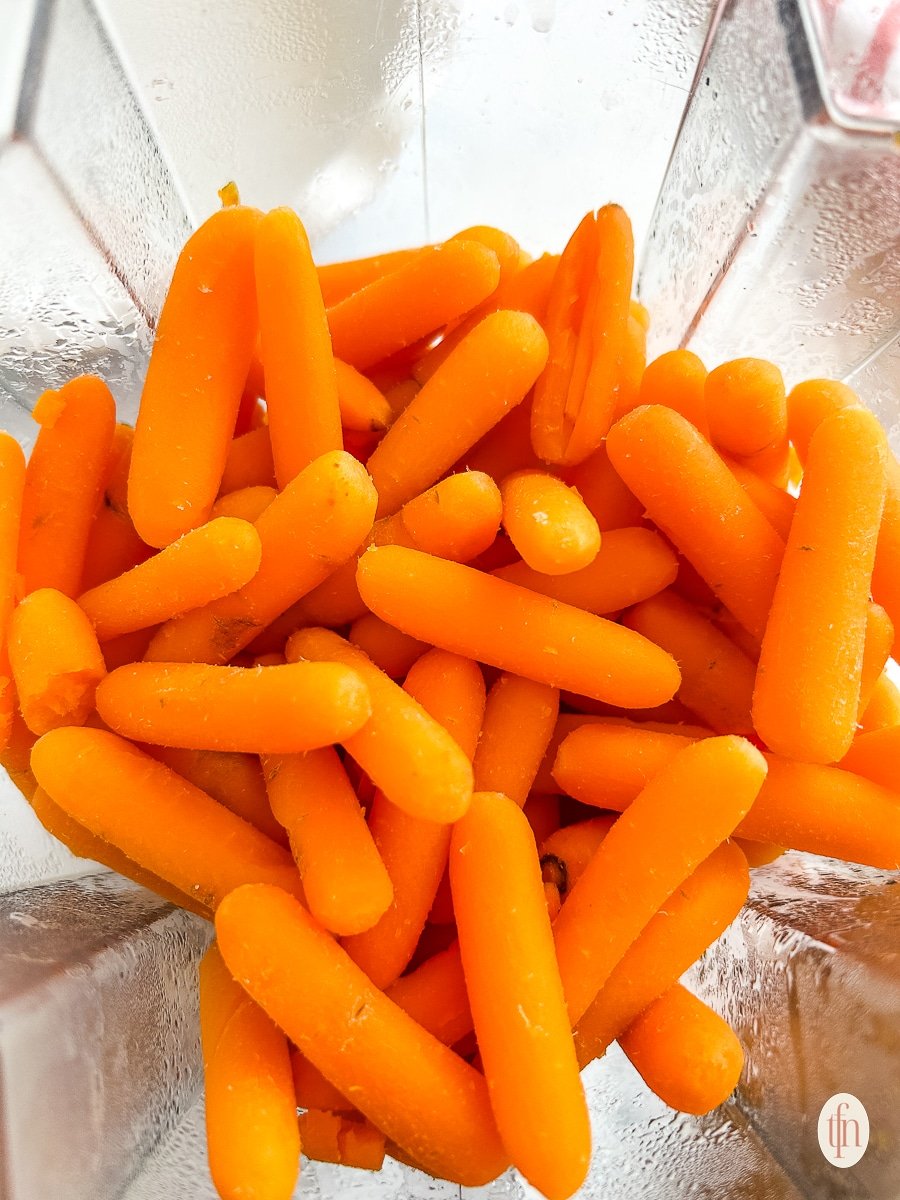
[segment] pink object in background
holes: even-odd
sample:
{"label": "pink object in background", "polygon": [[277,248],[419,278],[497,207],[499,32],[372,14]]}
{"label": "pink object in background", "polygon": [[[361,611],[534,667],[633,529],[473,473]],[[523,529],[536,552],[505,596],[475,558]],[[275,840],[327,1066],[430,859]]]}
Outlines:
{"label": "pink object in background", "polygon": [[900,126],[900,0],[805,0],[802,7],[809,32],[819,80],[834,119],[840,122],[865,127]]}

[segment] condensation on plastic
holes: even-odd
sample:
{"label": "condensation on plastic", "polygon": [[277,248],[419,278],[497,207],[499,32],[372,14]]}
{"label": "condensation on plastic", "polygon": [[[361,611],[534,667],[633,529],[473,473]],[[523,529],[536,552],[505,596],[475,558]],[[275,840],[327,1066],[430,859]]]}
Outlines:
{"label": "condensation on plastic", "polygon": [[11,893],[0,900],[0,1195],[21,1200],[103,1200],[115,1197],[143,1158],[174,1125],[193,1100],[200,1082],[196,1010],[196,964],[209,936],[209,925],[110,873]]}
{"label": "condensation on plastic", "polygon": [[900,8],[894,0],[799,0],[810,41],[820,89],[832,119],[851,128],[895,131],[900,125]]}
{"label": "condensation on plastic", "polygon": [[[747,1064],[739,1096],[741,1106],[792,1178],[811,1196],[839,1200],[895,1200],[900,1193],[900,1030],[900,879],[895,875],[793,853],[754,873],[750,899],[740,917],[690,974],[691,986],[732,1024],[746,1049]],[[834,1167],[822,1156],[817,1139],[817,1120],[824,1103],[837,1092],[850,1092],[864,1103],[870,1120],[870,1145],[864,1157],[851,1171]]]}

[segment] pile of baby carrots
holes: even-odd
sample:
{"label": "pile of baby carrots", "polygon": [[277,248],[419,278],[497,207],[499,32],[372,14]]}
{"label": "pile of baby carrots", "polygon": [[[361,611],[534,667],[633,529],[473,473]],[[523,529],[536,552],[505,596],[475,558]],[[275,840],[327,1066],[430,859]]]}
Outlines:
{"label": "pile of baby carrots", "polygon": [[710,371],[686,349],[644,361],[648,314],[632,299],[633,247],[628,217],[615,205],[587,215],[561,254],[530,259],[504,231],[477,226],[437,245],[317,268],[296,213],[242,207],[230,188],[227,203],[189,239],[160,316],[136,427],[117,424],[114,400],[102,380],[84,376],[39,397],[32,456],[0,434],[1,761],[47,828],[77,854],[101,862],[214,923],[216,938],[199,971],[210,1166],[221,1197],[289,1200],[301,1156],[378,1170],[386,1155],[464,1186],[482,1185],[513,1165],[550,1200],[565,1200],[586,1179],[591,1135],[579,1070],[617,1040],[648,1086],[674,1108],[700,1114],[723,1102],[737,1083],[744,1056],[733,1031],[678,980],[741,910],[752,869],[790,848],[890,869],[900,867],[900,693],[887,674],[900,620],[900,469],[877,422],[842,383],[815,379],[787,391],[775,365],[744,357]]}

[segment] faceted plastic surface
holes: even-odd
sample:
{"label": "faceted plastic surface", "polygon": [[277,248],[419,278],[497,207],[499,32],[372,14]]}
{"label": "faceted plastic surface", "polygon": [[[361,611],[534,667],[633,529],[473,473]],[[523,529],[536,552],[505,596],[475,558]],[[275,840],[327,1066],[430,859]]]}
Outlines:
{"label": "faceted plastic surface", "polygon": [[[0,0],[0,424],[30,446],[34,429],[26,414],[42,389],[86,369],[108,378],[126,418],[134,415],[155,317],[175,255],[190,227],[216,205],[215,189],[232,176],[254,204],[296,203],[324,260],[440,237],[477,220],[508,226],[529,249],[556,248],[586,208],[615,198],[629,208],[643,254],[640,288],[653,313],[652,351],[689,341],[713,364],[732,354],[772,354],[791,378],[822,372],[849,378],[899,441],[900,157],[889,134],[853,134],[834,123],[843,78],[832,73],[841,39],[811,45],[796,6],[777,0],[489,0],[220,0],[216,7],[162,0]],[[695,973],[694,984],[735,1021],[750,1055],[739,1100],[700,1122],[671,1113],[654,1100],[617,1052],[589,1072],[598,1151],[584,1194],[618,1200],[896,1198],[898,1062],[897,912],[883,876],[792,856],[758,875],[752,904]],[[130,1182],[129,1199],[211,1197],[197,1108],[176,1128],[199,1083],[193,968],[208,931],[111,875],[65,881],[97,866],[76,862],[41,831],[21,796],[0,792],[0,1199],[113,1200]],[[869,1105],[875,1135],[869,1153],[853,1172],[829,1170],[814,1141],[817,1105],[834,1090],[851,1090]],[[442,1196],[451,1189],[394,1165],[381,1178],[324,1166],[305,1168],[301,1195]],[[485,1200],[524,1196],[529,1190],[511,1175],[484,1191]],[[843,0],[827,8],[877,16],[885,5]]]}

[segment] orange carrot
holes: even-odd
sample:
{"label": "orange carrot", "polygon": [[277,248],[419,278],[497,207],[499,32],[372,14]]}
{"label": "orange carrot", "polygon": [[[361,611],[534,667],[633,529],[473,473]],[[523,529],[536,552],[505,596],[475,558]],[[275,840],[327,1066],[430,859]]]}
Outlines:
{"label": "orange carrot", "polygon": [[234,438],[229,444],[220,483],[219,494],[224,495],[249,487],[275,487],[276,482],[271,439],[268,426],[261,426]]}
{"label": "orange carrot", "polygon": [[653,1001],[669,989],[736,917],[748,895],[749,877],[746,859],[731,839],[723,843],[694,870],[665,901],[615,967],[577,1025],[574,1035],[579,1062],[582,1067],[603,1053]]}
{"label": "orange carrot", "polygon": [[334,1112],[355,1112],[353,1104],[335,1088],[294,1046],[291,1050],[291,1062],[296,1100],[299,1108],[316,1109]]}
{"label": "orange carrot", "polygon": [[[490,476],[478,471],[465,471],[448,477],[406,503],[399,512],[403,527],[413,547],[454,561],[467,562],[483,552],[494,540],[500,525],[502,506],[500,491]],[[386,544],[384,537],[376,535],[374,541],[376,545]],[[402,539],[393,539],[394,544],[404,544]]]}
{"label": "orange carrot", "polygon": [[754,841],[743,838],[733,838],[734,842],[745,856],[748,865],[751,869],[767,865],[783,855],[787,848],[771,842]]}
{"label": "orange carrot", "polygon": [[415,248],[390,252],[359,259],[317,266],[317,274],[324,302],[328,306],[333,306],[375,280],[406,264],[420,253],[422,248]]}
{"label": "orange carrot", "polygon": [[610,813],[592,819],[580,821],[557,830],[541,843],[539,849],[543,879],[554,882],[563,898],[577,882],[587,867],[596,850],[617,818]]}
{"label": "orange carrot", "polygon": [[870,602],[867,608],[866,628],[860,674],[860,694],[857,720],[861,719],[866,711],[878,681],[891,655],[895,634],[893,624],[885,609]]}
{"label": "orange carrot", "polygon": [[468,813],[454,826],[450,858],[450,876],[466,985],[492,1108],[504,1147],[525,1178],[551,1200],[565,1200],[584,1182],[590,1158],[590,1129],[553,942],[534,839],[525,817],[514,803],[500,793],[477,792]]}
{"label": "orange carrot", "polygon": [[255,240],[255,272],[261,360],[265,375],[268,421],[276,478],[282,490],[299,472],[322,454],[342,448],[338,390],[328,322],[306,232],[298,215],[287,207],[269,211],[258,224]]}
{"label": "orange carrot", "polygon": [[[770,754],[765,756],[769,772],[751,812],[736,826],[736,836],[892,870],[900,863],[900,816],[894,792],[839,768],[795,762]],[[646,784],[657,776],[691,740],[685,736],[597,724],[583,727],[570,734],[560,748],[553,772],[561,790],[582,802],[620,811],[626,808]]]}
{"label": "orange carrot", "polygon": [[744,358],[727,362],[713,370],[706,379],[705,395],[711,442],[721,451],[745,458],[756,455],[772,446],[787,441],[787,409],[784,383],[781,373],[776,366],[762,359]]}
{"label": "orange carrot", "polygon": [[389,403],[373,383],[353,367],[338,360],[334,360],[335,373],[341,425],[343,429],[363,433],[384,432],[393,421],[394,415]]}
{"label": "orange carrot", "polygon": [[762,636],[782,556],[784,544],[708,442],[679,414],[658,405],[635,409],[613,427],[606,442],[611,462],[629,487],[645,503],[649,515],[672,540],[726,606],[754,637]]}
{"label": "orange carrot", "polygon": [[127,514],[121,515],[104,502],[97,511],[91,526],[85,553],[80,583],[75,595],[101,585],[123,574],[148,559],[155,552],[140,539]]}
{"label": "orange carrot", "polygon": [[348,753],[394,804],[412,816],[447,824],[461,816],[468,806],[472,791],[471,764],[449,733],[410,696],[369,661],[364,653],[327,629],[301,629],[288,640],[286,655],[289,662],[296,663],[301,659],[342,664],[359,674],[371,697],[372,714],[365,726],[341,740]]}
{"label": "orange carrot", "polygon": [[368,550],[361,558],[356,578],[363,600],[378,616],[416,638],[553,687],[564,687],[624,706],[652,705],[671,698],[680,680],[674,660],[642,637],[600,618],[458,564],[397,546]]}
{"label": "orange carrot", "polygon": [[255,635],[353,555],[371,526],[376,497],[368,474],[352,457],[340,451],[322,456],[298,475],[257,520],[255,527],[262,545],[262,560],[257,574],[239,591],[165,624],[151,644],[147,657],[159,661],[187,661],[224,663],[253,641]]}
{"label": "orange carrot", "polygon": [[456,465],[460,469],[484,472],[500,482],[508,475],[522,469],[541,468],[542,464],[534,453],[531,443],[530,422],[530,405],[520,404],[515,407],[495,425],[472,447],[464,453]]}
{"label": "orange carrot", "polygon": [[285,1037],[231,976],[214,944],[200,963],[200,1021],[205,1072],[206,1131],[210,1173],[221,1198],[252,1196],[258,1200],[291,1200],[299,1171],[300,1143],[289,1054]]}
{"label": "orange carrot", "polygon": [[564,575],[587,568],[594,561],[600,548],[600,533],[596,521],[576,492],[558,479],[543,471],[519,471],[505,478],[501,486],[503,505],[503,523],[508,535],[525,562],[534,570],[547,575]]}
{"label": "orange carrot", "polygon": [[270,882],[300,895],[300,880],[288,853],[211,798],[120,737],[99,729],[67,727],[46,733],[32,749],[31,766],[38,783],[63,810],[91,832],[122,851],[130,859],[212,910],[227,893],[246,882]]}
{"label": "orange carrot", "polygon": [[271,810],[290,835],[292,852],[302,879],[306,901],[311,913],[328,929],[342,936],[361,932],[374,926],[392,901],[392,884],[340,760],[331,746],[301,754],[267,755],[262,759]]}
{"label": "orange carrot", "polygon": [[546,575],[521,562],[492,571],[496,577],[598,615],[610,614],[649,598],[674,582],[678,569],[678,560],[668,544],[658,535],[647,528],[616,528],[605,532],[598,554],[589,566],[566,575]]}
{"label": "orange carrot", "polygon": [[810,442],[805,474],[762,644],[753,703],[753,719],[757,732],[772,750],[800,760],[823,763],[838,761],[848,749],[856,728],[869,590],[884,499],[887,447],[884,434],[875,417],[861,409],[849,409],[823,421]]}
{"label": "orange carrot", "polygon": [[538,456],[548,463],[575,465],[597,450],[613,420],[621,378],[629,314],[633,265],[633,241],[629,220],[621,208],[609,204],[596,214],[587,214],[565,248],[552,284],[546,319],[550,348],[548,366],[537,385],[532,410],[532,441]]}
{"label": "orange carrot", "polygon": [[556,725],[559,708],[559,694],[555,688],[504,672],[494,683],[487,698],[481,735],[473,762],[476,789],[480,791],[502,792],[520,807],[524,805]]}
{"label": "orange carrot", "polygon": [[414,970],[398,978],[386,991],[387,996],[429,1032],[446,1045],[454,1045],[472,1030],[473,1026],[458,941],[454,941],[448,948],[432,956]]}
{"label": "orange carrot", "polygon": [[561,810],[560,797],[557,793],[553,795],[531,794],[522,809],[531,828],[536,844],[540,845],[561,827]]}
{"label": "orange carrot", "polygon": [[642,322],[630,312],[626,324],[626,330],[622,348],[618,392],[613,419],[617,419],[630,411],[640,403],[640,385],[646,365],[647,330]]}
{"label": "orange carrot", "polygon": [[679,349],[662,354],[647,366],[640,381],[640,405],[663,405],[679,413],[705,437],[709,436],[706,393],[707,372],[700,358],[689,350]]}
{"label": "orange carrot", "polygon": [[412,638],[384,622],[370,612],[352,623],[348,635],[349,641],[363,651],[376,666],[394,679],[403,678],[414,664],[429,648],[427,644]]}
{"label": "orange carrot", "polygon": [[[504,311],[488,315],[459,345],[396,420],[367,463],[379,494],[378,516],[395,512],[407,501],[431,485],[513,407],[521,402],[543,368],[547,353],[547,340],[536,320],[527,314]],[[428,443],[422,444],[421,429],[428,429]]]}
{"label": "orange carrot", "polygon": [[103,489],[103,504],[121,516],[128,516],[127,505],[127,487],[133,446],[134,430],[132,426],[120,422],[115,425],[112,443],[107,460]]}
{"label": "orange carrot", "polygon": [[733,831],[750,809],[766,776],[766,764],[761,754],[746,740],[732,736],[710,738],[686,746],[651,780],[605,838],[581,878],[570,893],[554,925],[557,954],[572,1023],[576,1025],[625,952],[673,890]]}
{"label": "orange carrot", "polygon": [[[900,629],[900,462],[889,452],[886,465],[887,488],[872,580],[874,600],[886,609],[895,627],[895,635]],[[854,392],[843,384],[827,380],[810,380],[795,387],[788,398],[789,432],[800,459],[805,464],[813,432],[825,418],[859,402]]]}
{"label": "orange carrot", "polygon": [[257,334],[252,245],[261,214],[253,209],[237,206],[216,211],[189,239],[179,258],[159,321],[135,430],[128,484],[128,508],[138,533],[147,544],[161,548],[207,519],[220,487],[230,441]]}
{"label": "orange carrot", "polygon": [[334,743],[364,727],[372,712],[367,687],[357,672],[335,662],[295,663],[272,667],[247,668],[188,663],[143,662],[119,668],[104,679],[96,694],[97,710],[112,730],[136,740],[195,749],[274,754],[298,753]]}
{"label": "orange carrot", "polygon": [[29,594],[14,611],[9,626],[7,651],[23,717],[30,730],[39,735],[64,725],[82,725],[93,708],[95,689],[106,673],[104,660],[89,620],[75,602],[54,589],[43,588]]}
{"label": "orange carrot", "polygon": [[864,777],[888,789],[900,793],[900,773],[897,768],[900,761],[900,725],[860,734],[855,738],[840,763],[841,768]]}
{"label": "orange carrot", "polygon": [[885,672],[881,674],[874,687],[868,704],[860,719],[860,727],[862,732],[870,732],[876,729],[891,727],[900,723],[900,690]]}
{"label": "orange carrot", "polygon": [[408,406],[420,390],[420,385],[415,379],[405,378],[384,391],[385,398],[390,407],[395,420]]}
{"label": "orange carrot", "polygon": [[723,459],[750,499],[759,509],[782,539],[787,540],[796,505],[795,497],[763,478],[741,460],[727,457]]}
{"label": "orange carrot", "polygon": [[241,488],[231,492],[221,495],[212,508],[210,516],[214,519],[220,517],[231,517],[254,523],[277,497],[276,488],[265,485],[255,485]]}
{"label": "orange carrot", "polygon": [[425,248],[394,271],[379,277],[327,310],[335,356],[360,370],[364,370],[408,346],[474,307],[496,288],[501,273],[496,255],[478,241],[450,241],[442,245]]}
{"label": "orange carrot", "polygon": [[744,1057],[741,1045],[731,1028],[720,1016],[681,985],[675,984],[646,1009],[619,1039],[623,1050],[650,1089],[670,1107],[678,1111],[699,1115],[707,1113],[724,1102],[736,1087],[743,1067]]}
{"label": "orange carrot", "polygon": [[18,709],[14,708],[11,715],[10,730],[6,743],[0,751],[0,763],[9,776],[10,780],[26,799],[31,799],[38,785],[30,768],[30,754],[36,738],[27,727]]}
{"label": "orange carrot", "polygon": [[[345,939],[344,948],[377,986],[386,987],[395,981],[412,959],[446,866],[450,837],[450,827],[406,812],[376,790],[369,814],[369,826],[393,884],[393,897],[387,911],[373,927],[355,937]],[[467,759],[472,760],[485,708],[484,680],[476,663],[439,650],[431,650],[412,667],[403,688],[431,718],[446,730]]]}
{"label": "orange carrot", "polygon": [[385,1138],[371,1123],[357,1115],[312,1109],[300,1114],[298,1120],[300,1138],[302,1142],[304,1155],[312,1161],[332,1163],[347,1167],[376,1171],[381,1169],[385,1155]]}
{"label": "orange carrot", "polygon": [[261,553],[260,539],[254,527],[245,521],[223,517],[189,532],[153,556],[124,574],[82,594],[77,601],[91,622],[99,640],[105,641],[161,622],[235,591],[250,580],[259,568]]}
{"label": "orange carrot", "polygon": [[26,469],[22,496],[17,568],[21,578],[21,595],[48,586],[73,597],[79,589],[92,522],[101,504],[103,485],[115,430],[115,403],[105,383],[92,376],[82,376],[67,383],[59,392],[45,392],[35,406],[32,414],[41,427]]}
{"label": "orange carrot", "polygon": [[750,713],[756,668],[755,662],[744,654],[708,620],[671,590],[667,590],[635,606],[624,616],[624,623],[671,653],[678,663],[683,678],[677,697],[710,728],[720,733],[732,732],[752,738],[753,728]]}
{"label": "orange carrot", "polygon": [[36,816],[46,830],[78,857],[98,862],[156,894],[168,902],[192,912],[206,920],[212,920],[211,910],[134,862],[116,847],[104,841],[74,820],[50,798],[46,792],[35,784],[33,795],[28,800]]}
{"label": "orange carrot", "polygon": [[361,1113],[428,1171],[468,1186],[479,1186],[496,1177],[507,1164],[490,1110],[486,1086],[479,1073],[425,1031],[378,990],[297,902],[277,888],[258,886],[238,889],[219,908],[216,925],[220,949],[228,967],[304,1055],[344,1094],[350,1094]]}
{"label": "orange carrot", "polygon": [[565,473],[565,480],[576,489],[597,522],[601,532],[640,524],[644,514],[644,506],[629,490],[610,463],[604,442],[595,452],[582,462]]}
{"label": "orange carrot", "polygon": [[272,841],[287,847],[288,839],[284,829],[272,813],[259,760],[256,755],[160,746],[145,746],[146,752],[257,829]]}

